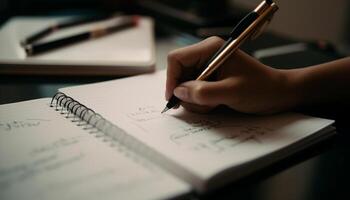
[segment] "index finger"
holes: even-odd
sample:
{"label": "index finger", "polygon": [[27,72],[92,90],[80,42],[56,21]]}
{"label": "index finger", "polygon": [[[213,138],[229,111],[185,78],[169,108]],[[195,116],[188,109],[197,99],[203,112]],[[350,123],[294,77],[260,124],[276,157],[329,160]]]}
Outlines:
{"label": "index finger", "polygon": [[[167,76],[166,83],[166,91],[165,96],[166,100],[169,100],[173,93],[173,91],[177,85],[179,85],[185,78],[187,76],[193,72],[196,71],[205,64],[216,51],[222,46],[225,41],[220,38],[215,36],[206,39],[196,44],[186,47],[175,50],[169,53],[168,58]],[[194,79],[195,77],[191,77]]]}

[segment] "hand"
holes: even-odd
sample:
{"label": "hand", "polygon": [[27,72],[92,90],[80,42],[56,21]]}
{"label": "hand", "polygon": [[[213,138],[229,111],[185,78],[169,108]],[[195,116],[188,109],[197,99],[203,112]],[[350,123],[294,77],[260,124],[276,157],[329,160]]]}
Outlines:
{"label": "hand", "polygon": [[173,51],[168,56],[168,62],[166,88],[166,98],[168,101],[172,94],[182,100],[181,105],[190,111],[199,112],[207,112],[219,105],[225,105],[235,110],[246,113],[272,113],[282,111],[290,108],[297,104],[297,97],[293,91],[293,85],[289,79],[285,70],[280,70],[274,69],[263,64],[243,52],[238,50],[231,55],[215,73],[214,81],[195,81],[181,82],[182,79],[190,74],[194,71],[199,70],[222,45],[224,41],[218,37],[211,37],[199,43]]}

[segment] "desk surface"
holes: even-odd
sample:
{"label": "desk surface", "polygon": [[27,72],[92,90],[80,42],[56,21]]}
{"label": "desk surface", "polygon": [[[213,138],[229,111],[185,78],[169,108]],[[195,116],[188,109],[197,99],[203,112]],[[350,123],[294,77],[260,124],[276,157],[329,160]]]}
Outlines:
{"label": "desk surface", "polygon": [[[208,195],[198,198],[200,199],[271,199],[300,199],[340,199],[341,195],[346,193],[350,173],[348,171],[350,168],[350,129],[347,123],[349,120],[340,114],[331,113],[321,114],[324,117],[336,118],[337,136],[318,145],[308,149],[278,163],[241,180],[233,183]],[[107,80],[112,78],[100,77],[45,77],[11,76],[0,76],[0,104],[36,98],[51,96],[61,87]],[[173,36],[167,36],[165,37],[157,37],[156,51],[157,59],[157,69],[162,69],[166,68],[166,57],[169,51],[195,41],[190,38]],[[289,43],[292,41],[273,35],[267,34],[253,44],[249,43],[245,46],[246,51],[251,52],[256,47],[260,48]],[[319,115],[317,111],[310,114]]]}

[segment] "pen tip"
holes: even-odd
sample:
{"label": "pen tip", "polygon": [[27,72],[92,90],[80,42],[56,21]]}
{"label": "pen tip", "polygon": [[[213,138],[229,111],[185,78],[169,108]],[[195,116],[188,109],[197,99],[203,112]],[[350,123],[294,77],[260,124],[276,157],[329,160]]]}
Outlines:
{"label": "pen tip", "polygon": [[166,107],[161,111],[161,115],[162,114],[169,110],[169,109],[170,108]]}

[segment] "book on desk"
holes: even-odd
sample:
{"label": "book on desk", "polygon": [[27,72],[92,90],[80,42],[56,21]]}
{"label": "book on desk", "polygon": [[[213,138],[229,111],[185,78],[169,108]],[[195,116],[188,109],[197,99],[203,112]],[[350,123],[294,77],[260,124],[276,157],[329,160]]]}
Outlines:
{"label": "book on desk", "polygon": [[166,102],[163,96],[165,77],[164,70],[156,73],[98,83],[62,88],[53,97],[2,105],[0,107],[0,165],[1,199],[94,199],[98,198],[109,199],[167,199],[181,197],[194,191],[201,194],[212,191],[228,183],[246,176],[285,158],[335,134],[335,130],[332,125],[333,120],[324,119],[291,112],[264,116],[257,116],[234,113],[193,114],[182,109],[172,110],[164,114],[159,114]]}
{"label": "book on desk", "polygon": [[[79,42],[39,54],[32,56],[27,55],[24,47],[21,46],[21,41],[42,30],[56,23],[67,21],[75,17],[14,17],[4,24],[0,31],[0,74],[31,75],[89,75],[120,76],[141,74],[154,71],[155,67],[155,48],[154,39],[153,20],[148,17],[140,16],[137,26],[132,27],[97,38]],[[103,27],[109,24],[120,21],[127,16],[115,17],[74,26],[63,29],[55,32],[42,39],[41,43],[53,41],[88,31],[92,29]]]}

